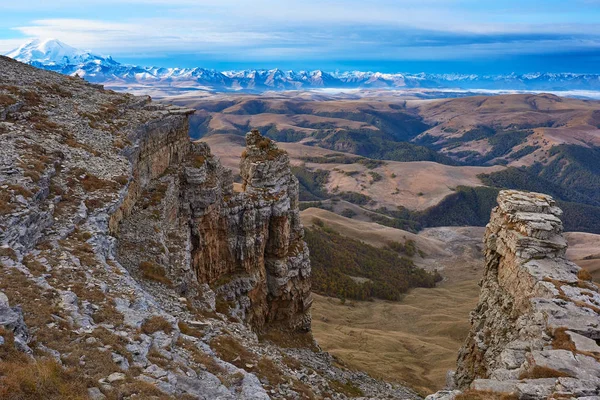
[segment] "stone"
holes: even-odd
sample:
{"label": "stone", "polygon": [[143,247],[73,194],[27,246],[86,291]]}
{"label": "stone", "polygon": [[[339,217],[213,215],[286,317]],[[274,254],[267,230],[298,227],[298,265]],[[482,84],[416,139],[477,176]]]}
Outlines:
{"label": "stone", "polygon": [[429,395],[424,399],[427,400],[454,400],[456,396],[462,393],[458,390],[450,390],[452,391],[445,390],[441,390],[443,391],[439,391],[434,394]]}
{"label": "stone", "polygon": [[[15,349],[27,353],[32,353],[32,351],[28,344],[30,340],[29,330],[24,321],[22,310],[19,306],[13,307],[9,307],[8,299],[4,293],[0,291],[0,327],[8,331],[13,333]],[[5,342],[5,338],[2,338],[2,344]]]}
{"label": "stone", "polygon": [[600,347],[596,341],[587,337],[581,335],[577,333],[569,331],[566,331],[574,345],[577,351],[591,353],[595,353],[600,354]]}
{"label": "stone", "polygon": [[95,387],[91,387],[93,388],[88,388],[88,395],[90,400],[105,400],[106,398],[106,396],[101,392],[99,388]]}
{"label": "stone", "polygon": [[106,378],[106,380],[108,383],[112,383],[125,380],[126,378],[125,374],[124,373],[116,372],[111,374]]}

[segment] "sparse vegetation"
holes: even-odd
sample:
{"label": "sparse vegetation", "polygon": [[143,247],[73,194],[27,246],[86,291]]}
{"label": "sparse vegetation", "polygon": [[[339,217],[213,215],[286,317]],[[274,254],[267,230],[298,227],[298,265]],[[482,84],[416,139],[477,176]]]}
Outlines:
{"label": "sparse vegetation", "polygon": [[139,269],[141,273],[143,278],[161,283],[168,286],[172,286],[172,282],[166,275],[166,273],[163,267],[153,262],[149,261],[142,261],[139,266]]}
{"label": "sparse vegetation", "polygon": [[154,316],[144,321],[141,327],[141,331],[147,334],[151,334],[158,331],[162,331],[168,334],[172,332],[173,328],[171,324],[164,317],[160,316]]}
{"label": "sparse vegetation", "polygon": [[348,381],[344,383],[338,380],[331,380],[329,383],[330,387],[339,393],[342,393],[351,398],[365,396],[362,390],[354,385]]}
{"label": "sparse vegetation", "polygon": [[355,192],[342,192],[338,194],[337,195],[337,196],[344,200],[357,205],[365,205],[372,201],[372,198],[369,196],[361,193]]}
{"label": "sparse vegetation", "polygon": [[380,174],[376,172],[372,171],[370,171],[369,174],[371,176],[372,180],[371,179],[371,184],[381,181],[383,178],[384,177]]}
{"label": "sparse vegetation", "polygon": [[88,399],[86,381],[75,368],[69,368],[63,369],[54,359],[39,359],[33,360],[14,349],[12,333],[0,332],[7,342],[0,347],[0,394],[0,398],[8,400],[36,400],[40,399],[57,400],[67,399],[72,400]]}
{"label": "sparse vegetation", "polygon": [[329,178],[329,171],[321,170],[312,171],[304,167],[292,166],[291,169],[293,174],[295,175],[299,182],[300,188],[300,195],[299,197],[300,201],[310,201],[326,199],[329,195],[326,190],[325,186]]}
{"label": "sparse vegetation", "polygon": [[353,210],[349,208],[345,208],[341,213],[341,215],[347,218],[352,218],[358,214]]}
{"label": "sparse vegetation", "polygon": [[13,261],[17,261],[17,255],[15,251],[12,248],[8,247],[0,247],[0,257],[7,257],[13,260]]}
{"label": "sparse vegetation", "polygon": [[556,370],[548,367],[538,365],[534,365],[531,369],[522,373],[519,377],[519,379],[536,379],[551,378],[568,377],[572,377],[571,375],[565,372]]}
{"label": "sparse vegetation", "polygon": [[592,281],[593,279],[593,277],[591,273],[587,270],[583,268],[579,270],[577,274],[578,279],[585,281]]}
{"label": "sparse vegetation", "polygon": [[193,164],[194,168],[201,168],[204,164],[207,158],[201,155],[196,155],[193,160]]}
{"label": "sparse vegetation", "polygon": [[14,104],[18,101],[12,97],[13,96],[2,94],[0,94],[0,107],[5,108]]}
{"label": "sparse vegetation", "polygon": [[506,393],[500,393],[488,391],[481,391],[469,389],[459,394],[455,398],[455,400],[518,400],[519,398],[516,394]]}

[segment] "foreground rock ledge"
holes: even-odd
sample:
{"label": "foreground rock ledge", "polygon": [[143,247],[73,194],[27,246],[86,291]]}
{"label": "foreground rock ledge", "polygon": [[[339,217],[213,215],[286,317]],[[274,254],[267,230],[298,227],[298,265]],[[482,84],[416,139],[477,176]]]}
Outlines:
{"label": "foreground rock ledge", "polygon": [[600,399],[600,295],[598,286],[591,282],[589,274],[565,258],[567,243],[562,234],[561,211],[550,196],[509,190],[500,192],[497,206],[493,211],[485,235],[485,269],[479,303],[472,313],[470,333],[459,353],[457,368],[451,383],[455,388],[428,396],[427,400],[451,400],[457,397],[483,399],[511,398],[520,399]]}

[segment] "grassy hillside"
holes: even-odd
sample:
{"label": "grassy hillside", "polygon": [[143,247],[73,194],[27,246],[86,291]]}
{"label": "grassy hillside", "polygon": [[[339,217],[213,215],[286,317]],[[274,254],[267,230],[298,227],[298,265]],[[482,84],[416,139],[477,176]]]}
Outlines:
{"label": "grassy hillside", "polygon": [[[501,188],[491,187],[476,187],[458,186],[454,192],[442,200],[439,204],[422,211],[413,211],[400,207],[395,210],[381,208],[368,213],[370,219],[382,225],[414,232],[430,227],[453,226],[485,226],[489,221],[491,210],[497,205],[496,199]],[[562,218],[566,231],[586,232],[600,234],[600,207],[568,201],[561,201],[559,196],[555,195],[559,206],[563,209],[564,214]],[[328,209],[326,205],[312,202],[311,207],[320,207]],[[549,193],[548,191],[532,189],[530,190]],[[525,188],[519,188],[525,190],[529,190]]]}
{"label": "grassy hillside", "polygon": [[413,255],[417,252],[414,242],[398,243],[390,243],[388,247],[381,249],[341,235],[327,226],[320,220],[315,222],[313,229],[306,229],[305,239],[310,249],[310,254],[312,269],[312,289],[317,293],[335,297],[362,300],[377,298],[388,300],[397,300],[412,287],[434,287],[436,282],[441,279],[439,275],[430,273],[415,266],[408,256]]}

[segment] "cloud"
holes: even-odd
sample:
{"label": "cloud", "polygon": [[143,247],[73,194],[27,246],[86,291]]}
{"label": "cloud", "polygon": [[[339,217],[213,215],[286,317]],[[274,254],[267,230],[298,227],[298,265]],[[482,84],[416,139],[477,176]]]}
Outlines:
{"label": "cloud", "polygon": [[[39,37],[54,37],[74,46],[121,58],[134,59],[163,58],[176,61],[179,55],[193,56],[199,59],[251,61],[256,60],[350,60],[360,58],[367,60],[450,60],[474,58],[496,58],[504,56],[549,54],[573,51],[600,51],[600,0],[576,0],[577,8],[563,1],[549,0],[541,8],[535,0],[505,0],[501,2],[482,2],[478,0],[288,0],[284,1],[266,0],[54,0],[29,0],[25,2],[10,2],[2,9],[6,17],[2,25],[24,38]],[[0,51],[5,52],[20,44],[14,39],[3,39],[0,29]],[[32,16],[11,26],[11,14]]]}

